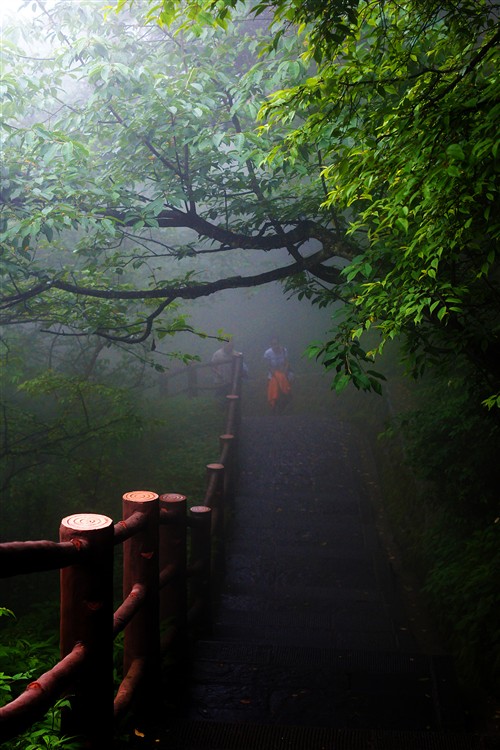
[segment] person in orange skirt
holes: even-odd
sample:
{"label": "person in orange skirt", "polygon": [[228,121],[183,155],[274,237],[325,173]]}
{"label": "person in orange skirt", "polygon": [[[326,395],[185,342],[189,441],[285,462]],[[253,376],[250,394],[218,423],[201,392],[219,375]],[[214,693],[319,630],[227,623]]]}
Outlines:
{"label": "person in orange skirt", "polygon": [[267,399],[272,412],[275,414],[281,414],[290,401],[292,389],[291,382],[291,372],[289,364],[288,353],[287,348],[280,343],[278,337],[273,337],[270,343],[270,347],[264,352],[264,359],[268,366],[268,372]]}

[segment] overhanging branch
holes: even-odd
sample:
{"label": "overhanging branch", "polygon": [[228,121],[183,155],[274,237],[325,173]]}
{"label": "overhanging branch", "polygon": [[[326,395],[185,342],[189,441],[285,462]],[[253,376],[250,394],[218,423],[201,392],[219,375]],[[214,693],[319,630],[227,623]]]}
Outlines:
{"label": "overhanging branch", "polygon": [[321,265],[332,255],[322,250],[298,262],[250,276],[233,276],[210,282],[193,283],[183,286],[168,286],[150,290],[122,290],[96,289],[80,286],[59,280],[54,280],[49,287],[75,294],[105,299],[143,300],[162,299],[171,302],[177,299],[191,300],[211,295],[221,290],[244,288],[263,285],[274,281],[278,281],[304,271],[327,273],[330,283],[341,283],[340,270]]}
{"label": "overhanging branch", "polygon": [[110,300],[122,300],[137,301],[156,300],[157,304],[147,317],[140,323],[136,320],[129,325],[135,332],[119,333],[111,325],[107,328],[97,328],[91,333],[110,341],[134,344],[144,342],[153,333],[153,324],[171,303],[177,300],[193,300],[211,295],[223,290],[256,287],[287,278],[306,271],[324,278],[326,273],[329,283],[341,284],[340,269],[322,264],[332,256],[322,249],[301,261],[250,276],[232,276],[209,282],[191,283],[183,285],[170,285],[154,289],[138,290],[100,289],[86,287],[59,279],[48,280],[44,283],[37,282],[33,287],[13,295],[4,297],[0,305],[4,312],[26,304],[32,298],[49,294],[53,289],[76,296]]}
{"label": "overhanging branch", "polygon": [[163,300],[168,304],[177,299],[191,300],[210,295],[226,289],[248,288],[254,286],[260,286],[274,281],[278,281],[304,271],[317,272],[321,278],[326,272],[329,283],[340,283],[340,270],[322,265],[324,261],[332,257],[331,253],[326,252],[322,249],[316,253],[295,263],[250,276],[233,276],[210,282],[191,283],[184,286],[168,286],[145,290],[98,289],[84,286],[58,279],[48,280],[43,283],[37,283],[31,288],[12,295],[5,296],[1,299],[0,308],[4,310],[13,307],[34,297],[42,295],[54,289],[63,291],[76,295],[103,299],[138,300],[150,300],[154,299]]}

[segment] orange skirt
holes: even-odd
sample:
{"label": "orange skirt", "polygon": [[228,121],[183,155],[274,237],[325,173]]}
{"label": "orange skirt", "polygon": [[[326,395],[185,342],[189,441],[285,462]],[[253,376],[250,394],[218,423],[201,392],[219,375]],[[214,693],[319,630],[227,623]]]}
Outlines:
{"label": "orange skirt", "polygon": [[291,392],[291,385],[285,373],[281,371],[275,371],[272,376],[268,381],[267,396],[268,401],[271,407],[274,408],[278,400],[281,395],[289,395]]}

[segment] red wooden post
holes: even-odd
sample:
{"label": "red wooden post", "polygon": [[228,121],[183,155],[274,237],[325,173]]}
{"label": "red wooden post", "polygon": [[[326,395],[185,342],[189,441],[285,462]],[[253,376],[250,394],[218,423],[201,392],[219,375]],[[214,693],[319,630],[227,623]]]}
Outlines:
{"label": "red wooden post", "polygon": [[243,356],[241,353],[233,354],[232,366],[231,383],[231,393],[239,396],[241,393],[241,381],[243,366]]}
{"label": "red wooden post", "polygon": [[231,468],[232,476],[234,477],[238,476],[239,470],[238,458],[239,456],[239,441],[241,417],[241,401],[239,396],[234,395],[230,395],[226,397],[227,399],[227,409],[226,432],[233,435],[231,458]]}
{"label": "red wooden post", "polygon": [[76,547],[83,538],[89,545],[89,550],[77,564],[62,568],[60,573],[61,591],[60,635],[61,656],[65,658],[79,641],[86,646],[88,653],[77,679],[74,696],[71,700],[72,710],[63,713],[62,729],[65,734],[82,735],[85,748],[98,748],[111,746],[113,738],[113,704],[114,698],[113,665],[113,521],[106,516],[95,514],[76,514],[62,519],[60,527],[60,542],[72,542]]}
{"label": "red wooden post", "polygon": [[169,580],[162,588],[160,592],[160,617],[161,625],[165,632],[165,645],[171,645],[184,651],[187,644],[187,588],[186,583],[187,549],[186,496],[173,493],[169,493],[160,495],[160,509],[166,511],[169,522],[160,524],[160,581],[163,573],[169,575]]}
{"label": "red wooden post", "polygon": [[144,525],[140,531],[125,541],[123,547],[123,598],[127,597],[135,584],[141,584],[145,589],[145,602],[125,629],[123,670],[125,676],[131,669],[136,670],[139,664],[143,664],[143,674],[136,704],[139,722],[147,723],[159,708],[159,689],[161,674],[159,621],[159,495],[149,491],[132,491],[123,495],[123,519],[125,523],[130,516],[138,512],[144,515]]}
{"label": "red wooden post", "polygon": [[211,518],[212,510],[206,506],[192,506],[189,513],[191,524],[191,553],[190,557],[191,585],[191,599],[190,618],[198,631],[206,634],[211,631],[212,618],[211,605]]}
{"label": "red wooden post", "polygon": [[161,644],[162,652],[166,657],[163,672],[164,676],[162,689],[165,703],[182,712],[188,702],[190,671],[187,667],[188,659],[187,591],[187,539],[186,496],[178,494],[169,493],[160,495],[161,526],[160,531],[160,616],[162,632]]}
{"label": "red wooden post", "polygon": [[239,433],[240,423],[241,419],[240,406],[240,397],[237,395],[231,394],[226,396],[227,406],[227,415],[226,428],[229,433],[235,435],[235,442]]}
{"label": "red wooden post", "polygon": [[212,533],[212,582],[218,584],[224,568],[225,548],[225,510],[224,481],[225,469],[223,464],[216,463],[206,465],[207,486],[206,505],[212,508],[211,535]]}
{"label": "red wooden post", "polygon": [[224,466],[224,493],[226,505],[233,501],[235,492],[235,458],[234,454],[235,440],[234,435],[230,434],[224,434],[219,437],[221,453],[221,462]]}

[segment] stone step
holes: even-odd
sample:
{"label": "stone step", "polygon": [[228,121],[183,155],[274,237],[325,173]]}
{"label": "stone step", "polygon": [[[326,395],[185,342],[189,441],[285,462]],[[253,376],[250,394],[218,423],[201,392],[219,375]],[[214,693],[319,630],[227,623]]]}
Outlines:
{"label": "stone step", "polygon": [[406,623],[390,605],[369,599],[365,592],[361,592],[357,600],[337,597],[334,603],[329,598],[322,612],[318,604],[318,600],[309,598],[310,607],[297,605],[297,599],[275,602],[275,609],[259,609],[255,597],[247,597],[244,603],[241,597],[234,597],[234,604],[239,607],[246,603],[246,609],[231,608],[232,601],[230,595],[225,595],[225,608],[214,618],[212,634],[217,641],[241,641],[245,643],[278,643],[282,645],[299,647],[312,644],[316,647],[358,650],[405,651],[416,652],[417,643]]}
{"label": "stone step", "polygon": [[[394,731],[339,729],[319,727],[268,725],[195,721],[179,723],[160,735],[150,738],[151,746],[163,750],[498,750],[498,738],[470,734],[421,731]],[[147,743],[147,739],[137,746],[144,748]]]}
{"label": "stone step", "polygon": [[291,666],[329,667],[336,671],[347,671],[368,673],[423,674],[434,668],[437,663],[448,666],[452,670],[452,661],[445,655],[433,655],[419,653],[409,654],[390,651],[386,652],[327,649],[307,646],[299,647],[290,647],[282,645],[211,640],[198,640],[194,645],[193,656],[194,663],[209,661],[221,661],[244,664]]}
{"label": "stone step", "polygon": [[305,725],[343,728],[392,730],[463,731],[464,715],[456,686],[452,663],[447,656],[376,651],[361,651],[210,640],[197,642],[194,652],[190,702],[190,718],[260,724]]}

